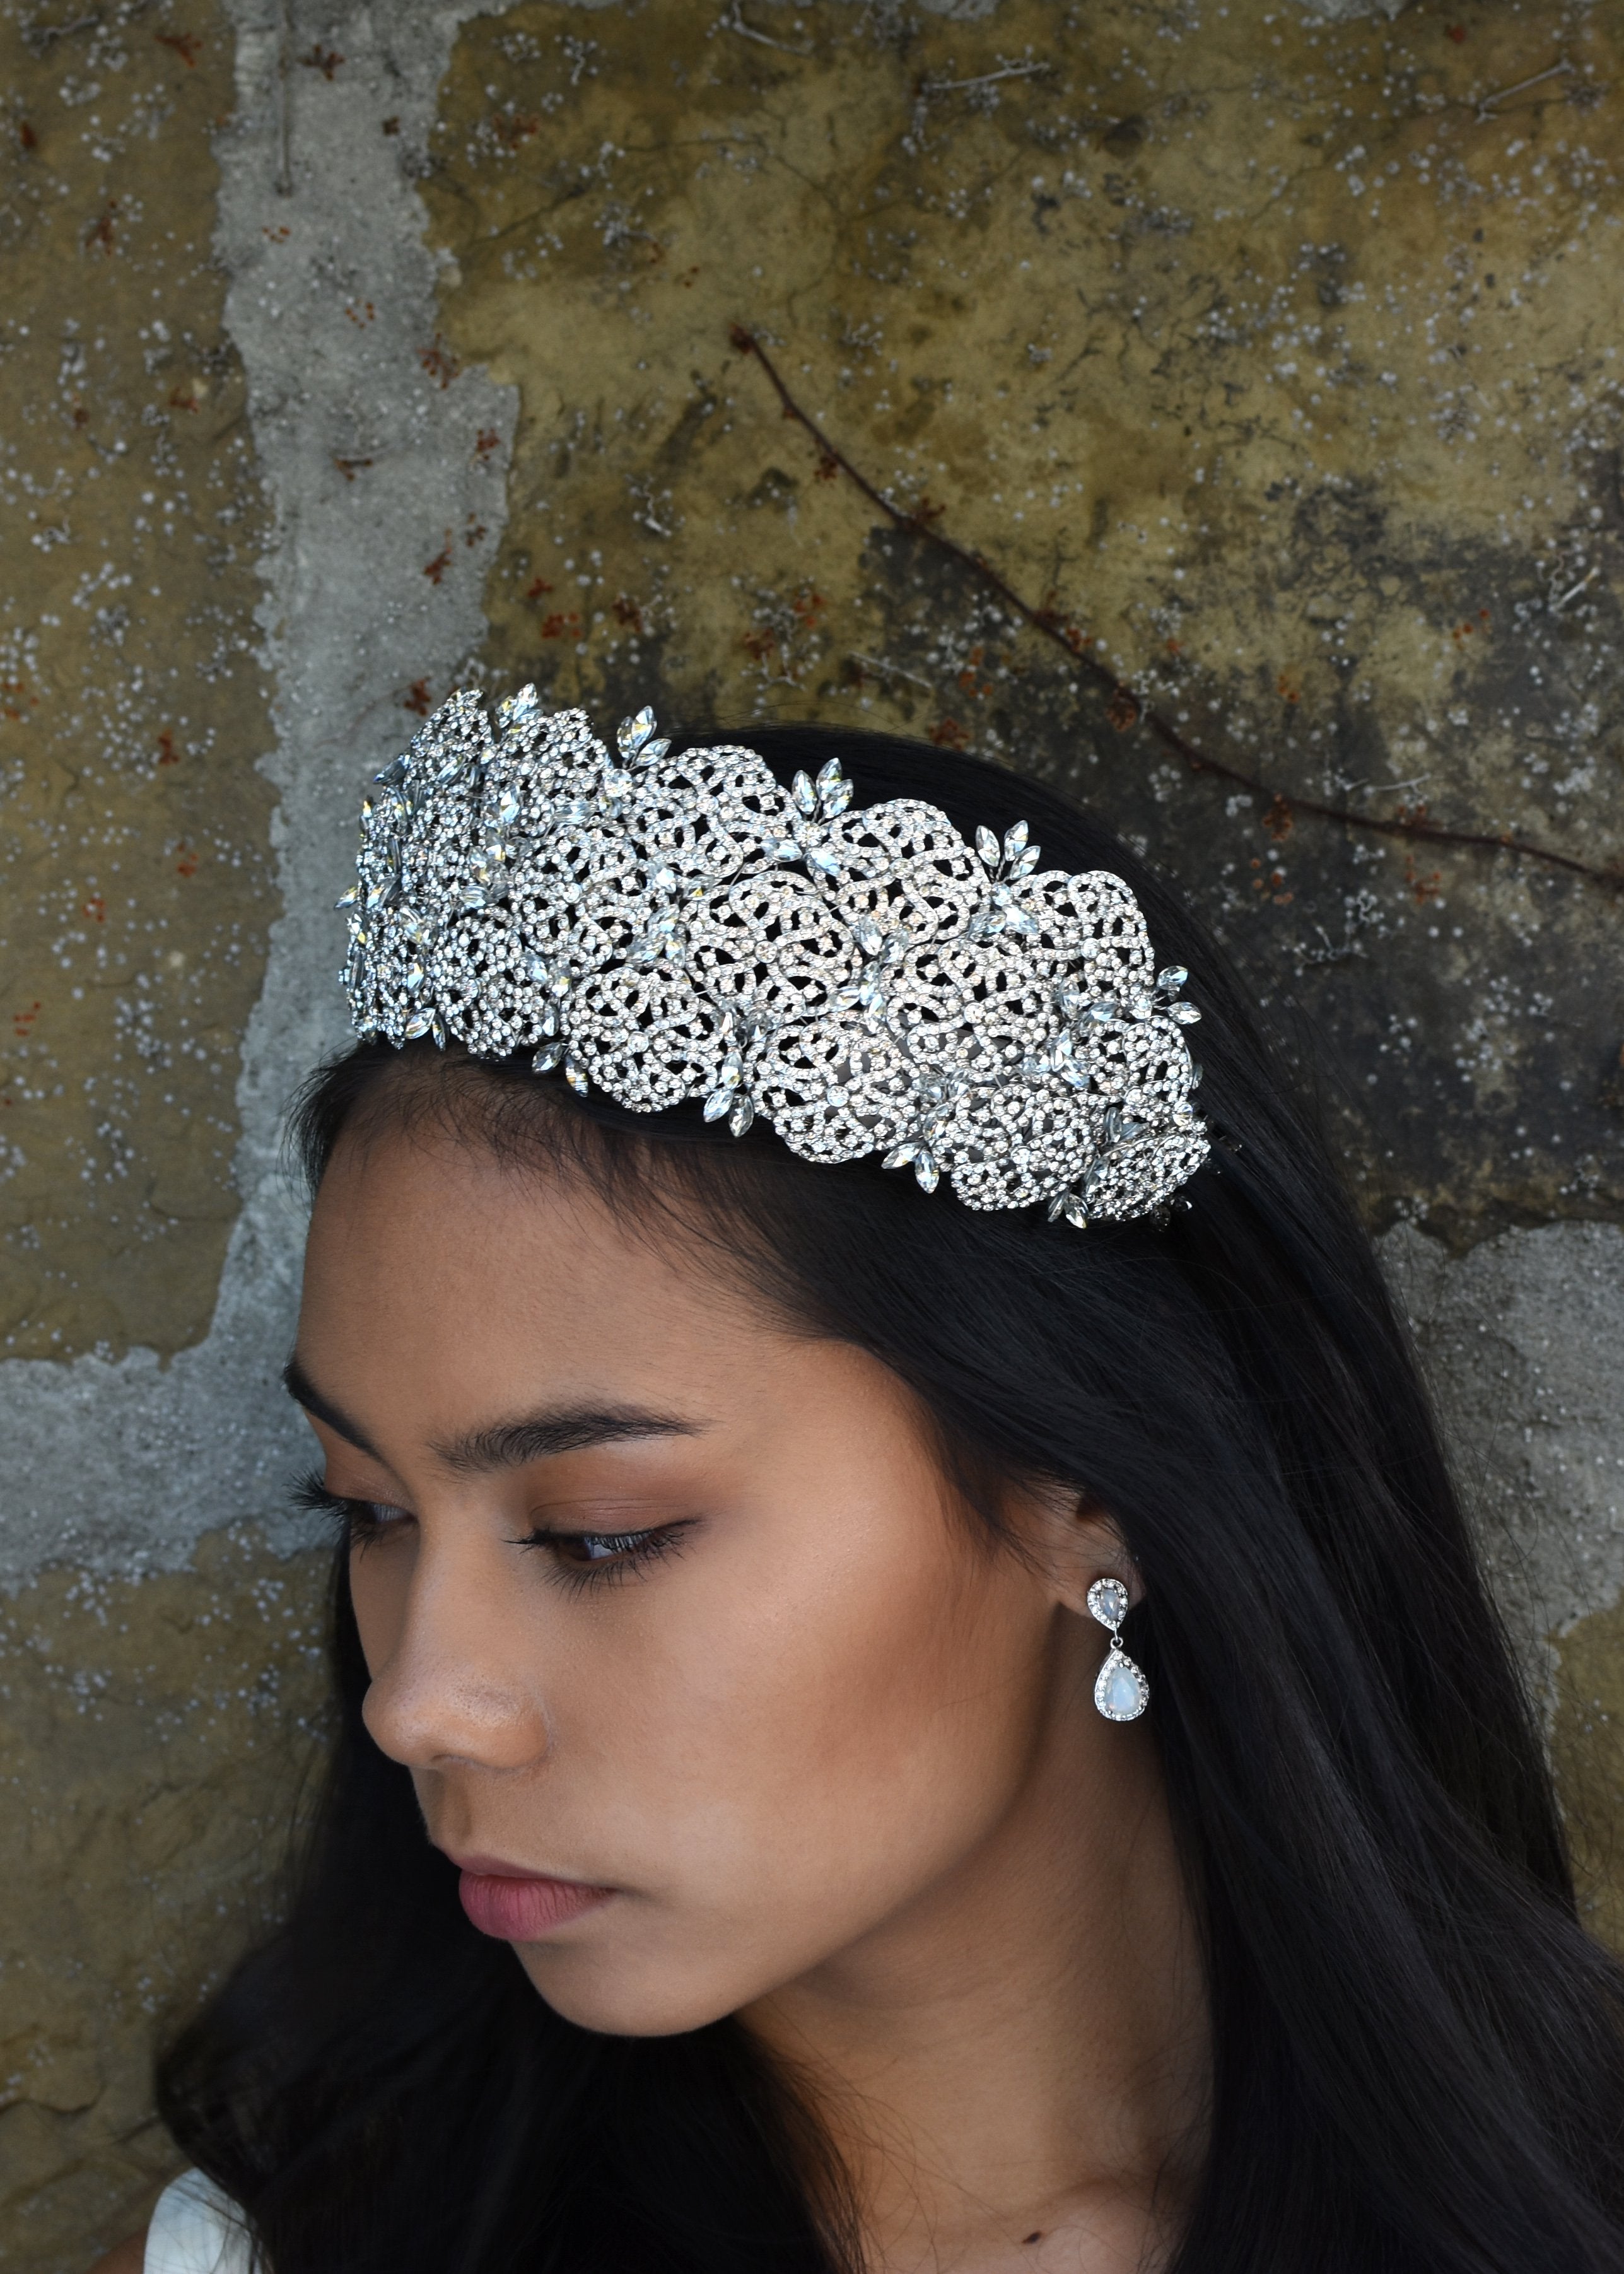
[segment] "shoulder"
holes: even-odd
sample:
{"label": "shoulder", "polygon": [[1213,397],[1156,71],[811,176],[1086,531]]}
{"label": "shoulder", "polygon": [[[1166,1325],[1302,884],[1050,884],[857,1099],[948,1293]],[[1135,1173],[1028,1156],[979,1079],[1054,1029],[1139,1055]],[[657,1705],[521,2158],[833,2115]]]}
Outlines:
{"label": "shoulder", "polygon": [[99,2261],[91,2274],[249,2274],[253,2263],[252,2243],[235,2204],[211,2181],[194,2170],[182,2174],[161,2195],[146,2233],[130,2238]]}

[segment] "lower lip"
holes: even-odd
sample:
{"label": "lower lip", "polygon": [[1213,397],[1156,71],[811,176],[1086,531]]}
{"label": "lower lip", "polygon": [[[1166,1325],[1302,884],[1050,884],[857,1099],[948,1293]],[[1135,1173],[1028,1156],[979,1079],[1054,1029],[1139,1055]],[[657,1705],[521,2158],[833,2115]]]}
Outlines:
{"label": "lower lip", "polygon": [[477,1931],[496,1939],[522,1943],[537,1941],[606,1901],[613,1890],[550,1879],[491,1874],[463,1870],[460,1876],[460,1898],[466,1915]]}

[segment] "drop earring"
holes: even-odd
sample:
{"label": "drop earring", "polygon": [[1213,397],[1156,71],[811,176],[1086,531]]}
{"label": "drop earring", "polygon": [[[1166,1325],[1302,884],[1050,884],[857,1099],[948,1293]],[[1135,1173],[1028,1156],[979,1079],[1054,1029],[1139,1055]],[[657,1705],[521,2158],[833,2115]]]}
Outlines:
{"label": "drop earring", "polygon": [[1087,1593],[1087,1608],[1094,1619],[1111,1633],[1111,1645],[1094,1685],[1094,1701],[1102,1717],[1119,1722],[1132,1721],[1144,1713],[1149,1702],[1149,1686],[1139,1666],[1121,1649],[1120,1627],[1130,1606],[1127,1588],[1121,1580],[1106,1577],[1093,1582]]}

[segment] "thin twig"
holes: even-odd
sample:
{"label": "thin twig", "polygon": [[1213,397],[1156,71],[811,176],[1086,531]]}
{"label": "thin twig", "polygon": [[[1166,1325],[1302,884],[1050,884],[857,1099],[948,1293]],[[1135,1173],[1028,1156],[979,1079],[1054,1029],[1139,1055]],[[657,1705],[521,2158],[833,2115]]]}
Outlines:
{"label": "thin twig", "polygon": [[1574,67],[1569,59],[1562,58],[1542,72],[1479,99],[1476,107],[1477,117],[1484,121],[1496,115],[1491,107],[1543,83],[1552,78],[1571,72]]}
{"label": "thin twig", "polygon": [[989,72],[959,80],[942,82],[921,80],[917,89],[919,96],[925,98],[993,85],[1004,81],[1047,74],[1055,68],[1050,63],[1039,60],[1019,64],[1007,65]]}
{"label": "thin twig", "polygon": [[[23,43],[38,57],[49,53],[58,42],[86,32],[100,32],[108,28],[103,11],[93,11],[64,24],[53,25],[36,22],[26,27],[22,34]],[[127,0],[117,20],[119,29],[147,12],[153,0]]]}
{"label": "thin twig", "polygon": [[1550,601],[1549,606],[1551,614],[1559,614],[1575,598],[1590,585],[1600,573],[1600,566],[1597,564],[1562,593]]}
{"label": "thin twig", "polygon": [[797,46],[778,40],[743,21],[741,11],[741,0],[733,0],[732,7],[718,20],[715,28],[732,31],[738,35],[775,49],[799,56],[810,56],[815,50],[808,45]]}
{"label": "thin twig", "polygon": [[1051,608],[1034,606],[1018,593],[985,557],[958,544],[936,525],[936,512],[909,511],[895,504],[838,449],[791,393],[770,355],[748,329],[735,323],[730,335],[737,351],[756,357],[778,395],[786,417],[799,424],[814,440],[823,463],[838,469],[894,526],[924,543],[993,591],[1019,619],[1064,651],[1075,672],[1105,694],[1111,721],[1124,728],[1139,723],[1193,772],[1211,775],[1265,801],[1267,811],[1282,824],[1301,814],[1369,833],[1444,846],[1506,851],[1615,889],[1624,884],[1624,869],[1595,865],[1512,833],[1453,829],[1431,822],[1421,813],[1380,817],[1287,792],[1200,749],[1098,659],[1086,653],[1085,637]]}
{"label": "thin twig", "polygon": [[853,651],[848,659],[862,668],[873,670],[881,675],[904,679],[932,694],[936,691],[931,681],[920,674],[891,662]]}

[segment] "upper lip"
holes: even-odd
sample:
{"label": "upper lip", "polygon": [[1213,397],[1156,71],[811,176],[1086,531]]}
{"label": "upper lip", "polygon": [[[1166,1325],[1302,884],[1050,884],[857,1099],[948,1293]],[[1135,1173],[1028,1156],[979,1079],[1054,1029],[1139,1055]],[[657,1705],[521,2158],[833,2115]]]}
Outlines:
{"label": "upper lip", "polygon": [[540,1870],[484,1854],[475,1853],[466,1854],[446,1850],[448,1858],[458,1870],[477,1875],[493,1876],[535,1881],[548,1881],[568,1886],[585,1886],[592,1883],[574,1879],[566,1875]]}

